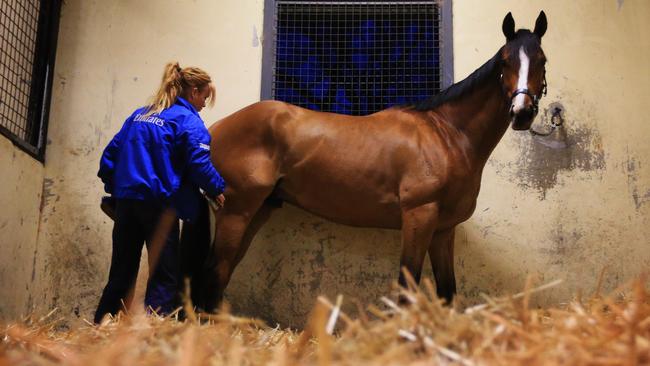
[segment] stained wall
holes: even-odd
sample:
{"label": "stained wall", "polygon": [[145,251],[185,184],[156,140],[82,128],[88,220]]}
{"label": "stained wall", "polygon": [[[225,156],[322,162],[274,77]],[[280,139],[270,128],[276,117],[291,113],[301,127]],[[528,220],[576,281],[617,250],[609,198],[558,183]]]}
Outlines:
{"label": "stained wall", "polygon": [[38,254],[37,237],[39,223],[40,207],[42,202],[52,200],[49,196],[41,196],[44,189],[43,175],[44,171],[42,164],[15,146],[5,136],[0,136],[0,169],[3,173],[0,179],[0,319],[13,317],[24,314],[33,302],[32,291],[35,282],[35,259]]}
{"label": "stained wall", "polygon": [[[47,157],[44,172],[49,200],[43,204],[38,237],[39,252],[36,257],[35,286],[32,290],[35,309],[41,312],[56,306],[61,313],[74,319],[91,318],[106,280],[110,263],[112,222],[98,209],[103,188],[96,175],[102,150],[134,109],[144,104],[159,85],[164,66],[168,61],[179,61],[181,66],[199,66],[211,74],[217,87],[217,106],[202,113],[204,120],[212,121],[259,98],[259,85],[261,58],[262,1],[87,1],[67,1],[63,4],[53,91]],[[141,272],[146,273],[146,261]]]}
{"label": "stained wall", "polygon": [[[611,290],[650,266],[650,146],[644,141],[650,130],[643,106],[650,98],[650,3],[642,0],[562,1],[497,1],[461,0],[453,2],[454,80],[461,80],[493,55],[503,43],[501,20],[511,10],[518,26],[531,28],[540,9],[545,9],[550,25],[542,43],[549,60],[547,74],[549,86],[535,128],[545,130],[549,109],[559,102],[563,109],[564,127],[553,140],[536,139],[526,132],[508,131],[485,168],[482,188],[474,216],[458,227],[456,238],[456,273],[463,304],[481,302],[480,292],[494,296],[521,291],[528,274],[541,283],[562,278],[565,283],[536,297],[537,304],[564,302],[577,291],[594,289],[599,272],[607,267],[604,290]],[[11,172],[8,183],[2,183],[1,203],[25,217],[22,228],[13,214],[0,213],[0,228],[3,244],[0,248],[0,311],[11,317],[32,308],[43,311],[56,307],[72,319],[90,318],[106,279],[110,258],[110,221],[97,209],[103,188],[95,176],[101,151],[132,109],[142,104],[157,86],[164,63],[171,60],[202,67],[212,74],[217,86],[217,108],[201,113],[209,123],[259,99],[262,55],[263,1],[152,1],[66,1],[63,7],[52,102],[47,159],[44,168],[19,154],[9,143],[0,141],[0,167]],[[349,305],[354,298],[366,304],[387,293],[397,275],[400,250],[400,232],[339,226],[288,206],[278,211],[261,231],[234,275],[226,295],[236,312],[299,328],[319,293],[333,298],[341,292]],[[562,142],[565,146],[550,148],[548,142]],[[7,237],[17,238],[6,245]]]}
{"label": "stained wall", "polygon": [[[553,107],[561,106],[564,126],[547,138],[536,138],[527,132],[507,131],[484,170],[482,186],[474,216],[456,229],[456,276],[462,305],[482,302],[481,292],[493,296],[516,293],[522,290],[529,274],[538,285],[561,279],[562,284],[535,297],[535,305],[564,302],[580,291],[587,293],[596,289],[599,274],[606,268],[603,291],[610,291],[650,267],[650,147],[645,141],[650,128],[643,106],[650,94],[650,72],[647,66],[650,54],[650,3],[641,1],[538,1],[516,2],[453,1],[454,80],[461,80],[491,57],[503,43],[500,23],[509,10],[513,12],[517,27],[533,28],[539,10],[544,9],[550,23],[542,44],[549,61],[547,67],[548,95],[541,100],[541,111],[534,128],[542,133],[547,132]],[[229,290],[229,299],[243,311],[291,323],[306,317],[316,295],[324,292],[331,300],[340,292],[349,300],[357,298],[363,303],[372,302],[389,291],[391,282],[397,278],[400,253],[400,234],[392,231],[357,229],[336,225],[289,207],[276,214],[262,231],[236,273]]]}

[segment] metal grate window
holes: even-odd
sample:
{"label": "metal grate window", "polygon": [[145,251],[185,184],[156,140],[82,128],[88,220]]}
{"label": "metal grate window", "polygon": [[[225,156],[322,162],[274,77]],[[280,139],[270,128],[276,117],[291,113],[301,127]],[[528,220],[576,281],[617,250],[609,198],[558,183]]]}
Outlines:
{"label": "metal grate window", "polygon": [[14,143],[41,161],[44,159],[44,152],[51,83],[60,8],[60,0],[3,0],[0,4],[0,133],[11,139]]}
{"label": "metal grate window", "polygon": [[[269,97],[311,109],[355,115],[365,115],[393,106],[423,99],[440,91],[444,84],[441,51],[441,17],[440,1],[374,1],[370,2],[324,1],[295,1],[275,0],[273,6],[273,37],[272,65],[263,72],[272,74]],[[270,52],[264,51],[267,58]]]}

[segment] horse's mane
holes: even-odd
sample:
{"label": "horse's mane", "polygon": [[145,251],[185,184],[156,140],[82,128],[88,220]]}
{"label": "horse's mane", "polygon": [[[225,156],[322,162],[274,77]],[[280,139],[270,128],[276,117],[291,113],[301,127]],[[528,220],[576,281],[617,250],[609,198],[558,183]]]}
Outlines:
{"label": "horse's mane", "polygon": [[464,95],[470,91],[490,77],[500,65],[499,64],[501,50],[490,59],[466,78],[463,80],[450,86],[439,93],[433,96],[423,100],[403,105],[400,107],[407,109],[411,109],[419,111],[425,111],[433,109],[447,102],[451,101]]}

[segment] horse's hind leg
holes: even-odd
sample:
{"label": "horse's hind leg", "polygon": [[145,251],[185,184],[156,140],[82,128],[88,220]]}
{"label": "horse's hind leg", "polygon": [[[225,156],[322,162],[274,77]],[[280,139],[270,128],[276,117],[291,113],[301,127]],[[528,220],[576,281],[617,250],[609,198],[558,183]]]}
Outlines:
{"label": "horse's hind leg", "polygon": [[[417,283],[419,283],[421,272],[422,264],[437,222],[438,214],[437,204],[432,203],[402,211],[402,245],[401,268],[403,267],[407,269],[413,277]],[[406,280],[402,271],[400,269],[399,284],[403,287],[407,287]]]}
{"label": "horse's hind leg", "polygon": [[267,222],[270,217],[272,212],[275,208],[274,206],[264,203],[258,210],[251,220],[245,232],[238,252],[235,261],[235,266],[242,260],[250,245],[255,236],[261,227]]}
{"label": "horse's hind leg", "polygon": [[203,292],[205,310],[209,312],[215,312],[223,297],[223,292],[230,279],[243,237],[249,220],[244,214],[224,212],[218,216],[216,227],[215,241],[206,261],[206,264],[203,275]]}
{"label": "horse's hind leg", "polygon": [[272,205],[262,204],[250,218],[246,214],[224,212],[217,224],[217,230],[215,243],[204,279],[205,283],[204,287],[205,305],[207,311],[214,311],[221,301],[225,290],[235,268],[243,258],[257,232],[269,218],[273,209]]}
{"label": "horse's hind leg", "polygon": [[444,298],[450,305],[456,292],[456,287],[454,269],[454,236],[455,228],[453,228],[435,232],[431,241],[429,249],[429,255],[436,283],[436,288],[437,294],[440,298]]}

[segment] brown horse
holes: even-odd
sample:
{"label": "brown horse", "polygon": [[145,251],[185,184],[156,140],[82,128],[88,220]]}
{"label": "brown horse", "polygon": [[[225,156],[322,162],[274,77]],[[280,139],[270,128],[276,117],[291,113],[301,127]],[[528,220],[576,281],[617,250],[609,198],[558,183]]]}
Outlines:
{"label": "brown horse", "polygon": [[[454,227],[471,216],[475,208],[484,165],[511,122],[514,130],[529,129],[537,113],[539,99],[545,90],[545,56],[541,48],[541,39],[547,28],[546,15],[541,11],[532,32],[522,29],[515,32],[513,16],[508,12],[502,26],[507,42],[492,58],[467,78],[431,98],[414,104],[390,108],[367,116],[351,116],[312,111],[277,101],[262,101],[249,106],[210,126],[212,161],[228,183],[225,207],[217,213],[214,241],[203,276],[204,309],[213,311],[221,299],[233,271],[244,255],[257,231],[267,220],[278,202],[284,201],[335,222],[354,226],[402,229],[402,246],[401,263],[418,282],[425,253],[429,253],[439,296],[451,301],[456,291],[454,271]],[[399,283],[405,286],[405,280],[400,270]],[[202,226],[208,225],[204,217]]]}

